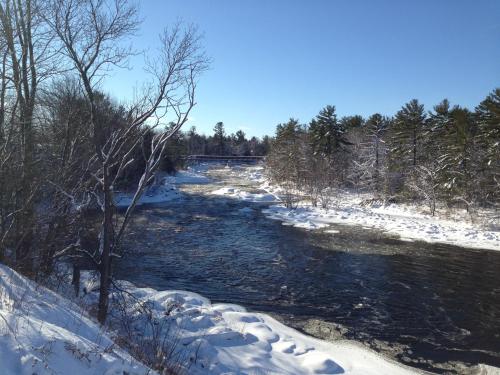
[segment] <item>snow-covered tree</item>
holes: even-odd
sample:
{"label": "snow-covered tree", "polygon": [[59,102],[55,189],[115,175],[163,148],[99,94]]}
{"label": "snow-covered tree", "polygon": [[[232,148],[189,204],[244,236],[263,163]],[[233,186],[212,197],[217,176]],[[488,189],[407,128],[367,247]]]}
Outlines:
{"label": "snow-covered tree", "polygon": [[304,175],[305,147],[304,137],[305,133],[303,128],[296,119],[291,118],[287,123],[277,125],[275,138],[272,143],[272,147],[267,159],[267,163],[270,173],[272,179],[281,184],[285,190],[285,201],[286,205],[291,207],[294,203],[293,197],[295,189],[303,183]]}
{"label": "snow-covered tree", "polygon": [[391,131],[391,152],[397,160],[396,167],[403,172],[409,172],[412,167],[416,167],[420,162],[423,156],[421,153],[422,149],[422,141],[425,128],[426,115],[424,111],[424,106],[414,99],[402,107],[396,114]]}
{"label": "snow-covered tree", "polygon": [[482,161],[483,177],[486,201],[500,205],[500,88],[497,88],[482,101],[476,109],[476,116],[478,124],[478,144],[482,154]]}
{"label": "snow-covered tree", "polygon": [[429,118],[430,128],[426,138],[427,142],[426,149],[428,157],[426,164],[430,167],[436,166],[440,184],[440,190],[443,197],[452,202],[462,202],[469,206],[472,199],[472,185],[474,180],[475,156],[474,150],[476,130],[473,114],[466,109],[458,106],[450,108],[448,100],[444,100],[435,107]]}

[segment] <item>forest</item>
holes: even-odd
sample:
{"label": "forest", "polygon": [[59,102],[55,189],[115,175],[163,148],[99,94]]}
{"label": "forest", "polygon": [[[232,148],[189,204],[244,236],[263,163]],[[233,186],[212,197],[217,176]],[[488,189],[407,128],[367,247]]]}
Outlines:
{"label": "forest", "polygon": [[452,105],[445,99],[428,111],[415,99],[407,102],[392,118],[376,113],[365,119],[359,115],[337,118],[335,106],[327,106],[308,124],[301,124],[295,118],[278,125],[267,159],[267,163],[272,179],[286,188],[287,204],[291,208],[294,204],[294,193],[298,190],[306,192],[315,207],[318,203],[324,208],[328,208],[335,190],[341,188],[373,193],[374,199],[386,202],[410,202],[425,205],[433,216],[437,209],[465,208],[473,221],[478,209],[486,207],[498,211],[500,200],[500,89],[495,89],[472,111],[458,105]]}

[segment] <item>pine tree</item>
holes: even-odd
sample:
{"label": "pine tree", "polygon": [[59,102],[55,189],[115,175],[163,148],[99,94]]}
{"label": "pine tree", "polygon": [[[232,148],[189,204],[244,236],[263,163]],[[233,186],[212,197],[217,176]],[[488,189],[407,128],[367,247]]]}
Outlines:
{"label": "pine tree", "polygon": [[335,112],[335,106],[328,105],[320,111],[316,118],[311,121],[309,128],[309,133],[312,147],[315,155],[319,155],[330,159],[334,153],[341,151],[349,143],[346,139],[344,126],[338,122]]}
{"label": "pine tree", "polygon": [[346,116],[341,118],[340,123],[342,127],[346,132],[350,130],[351,129],[357,129],[362,128],[365,123],[365,122],[362,116],[358,115],[355,115],[351,116]]}
{"label": "pine tree", "polygon": [[500,88],[497,88],[484,100],[480,104],[476,109],[479,125],[481,142],[486,148],[487,163],[491,164],[498,160],[500,156]]}
{"label": "pine tree", "polygon": [[448,200],[465,202],[468,208],[471,202],[472,186],[474,175],[474,169],[475,155],[474,151],[476,128],[472,113],[465,108],[454,106],[451,110],[449,102],[445,99],[441,103],[434,107],[434,112],[430,114],[429,121],[431,125],[426,137],[426,153],[430,156],[426,164],[432,166],[436,165],[440,190]]}
{"label": "pine tree", "polygon": [[226,137],[223,122],[217,122],[213,129],[214,133],[214,139],[219,155],[224,155],[225,149],[225,141]]}
{"label": "pine tree", "polygon": [[297,180],[300,166],[303,130],[299,124],[298,120],[292,118],[287,123],[277,125],[275,138],[272,144],[272,149],[268,159],[268,164],[272,165],[277,174],[275,179],[279,181],[290,180]]}
{"label": "pine tree", "polygon": [[304,137],[304,130],[296,119],[291,118],[287,123],[278,125],[276,129],[276,135],[272,145],[271,150],[267,158],[267,164],[271,173],[272,179],[281,184],[285,191],[285,203],[287,207],[292,207],[294,203],[294,197],[293,190],[297,189],[301,184],[304,177],[305,146]]}
{"label": "pine tree", "polygon": [[424,106],[414,99],[402,107],[400,111],[397,112],[394,123],[391,136],[391,152],[397,161],[397,169],[403,172],[409,172],[408,168],[413,168],[417,166],[422,158],[421,151],[421,145],[425,127],[426,115],[424,111]]}
{"label": "pine tree", "polygon": [[313,156],[318,160],[325,161],[325,165],[329,166],[329,170],[324,172],[331,174],[332,178],[339,182],[344,181],[347,170],[347,154],[350,143],[347,139],[344,126],[337,120],[334,106],[328,105],[320,111],[320,113],[310,123],[308,131],[308,136]]}
{"label": "pine tree", "polygon": [[476,116],[478,124],[478,143],[483,153],[482,157],[483,161],[482,164],[486,194],[486,200],[500,205],[500,88],[497,88],[482,101],[476,109]]}

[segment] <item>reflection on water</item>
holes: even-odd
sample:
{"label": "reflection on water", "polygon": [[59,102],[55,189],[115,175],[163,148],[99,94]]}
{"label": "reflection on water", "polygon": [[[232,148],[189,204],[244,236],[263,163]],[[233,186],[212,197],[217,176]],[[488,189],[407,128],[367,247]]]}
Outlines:
{"label": "reflection on water", "polygon": [[[117,277],[158,289],[183,289],[197,292],[217,302],[228,302],[240,304],[250,309],[272,313],[289,324],[315,335],[327,338],[342,337],[361,341],[412,366],[440,372],[458,362],[469,364],[484,363],[500,367],[500,252],[467,250],[451,246],[401,242],[361,228],[343,226],[333,227],[340,233],[310,232],[284,226],[279,222],[267,219],[260,213],[260,205],[202,194],[213,186],[186,187],[188,199],[159,206],[141,208],[131,228],[130,247],[136,255],[126,257],[117,267]],[[253,207],[253,212],[237,211],[244,207]]]}

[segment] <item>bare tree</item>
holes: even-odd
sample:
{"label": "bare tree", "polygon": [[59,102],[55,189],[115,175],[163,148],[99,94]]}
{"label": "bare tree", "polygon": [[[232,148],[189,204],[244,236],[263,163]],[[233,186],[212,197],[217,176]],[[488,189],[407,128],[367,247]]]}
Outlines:
{"label": "bare tree", "polygon": [[423,166],[423,165],[415,167],[407,182],[408,189],[419,199],[423,200],[428,205],[431,215],[434,216],[436,209],[436,204],[438,199],[439,181],[438,167],[435,163],[431,163],[427,166]]}
{"label": "bare tree", "polygon": [[[167,140],[175,134],[186,121],[191,110],[195,104],[195,93],[197,80],[201,72],[206,69],[208,62],[200,47],[200,38],[195,28],[191,27],[184,29],[179,25],[165,31],[160,38],[161,46],[158,57],[148,61],[147,68],[152,80],[145,85],[140,98],[128,110],[125,125],[115,129],[105,128],[97,116],[96,99],[97,86],[111,66],[123,66],[132,51],[122,45],[123,40],[131,35],[138,27],[137,9],[126,0],[105,1],[101,0],[53,0],[49,21],[64,47],[64,53],[72,64],[82,83],[89,110],[89,122],[92,129],[95,154],[90,160],[95,166],[94,178],[96,183],[93,193],[102,213],[98,250],[83,249],[78,242],[73,247],[90,258],[100,272],[100,289],[98,319],[103,324],[107,316],[112,259],[121,255],[120,244],[134,208],[146,186],[150,183],[164,153]],[[176,124],[167,131],[160,131],[153,137],[144,170],[133,198],[120,224],[115,224],[114,186],[124,171],[133,161],[133,151],[140,143],[144,134],[151,128],[157,128],[168,119]]]}
{"label": "bare tree", "polygon": [[14,232],[12,248],[14,248],[17,265],[22,263],[29,269],[33,259],[31,255],[34,225],[36,221],[34,208],[35,202],[35,194],[38,184],[35,171],[37,161],[35,157],[35,116],[37,97],[40,84],[52,74],[54,56],[57,51],[53,47],[52,39],[53,35],[41,16],[44,11],[44,2],[35,0],[1,0],[0,5],[0,21],[1,27],[0,40],[2,72],[2,78],[0,94],[0,149],[0,158],[2,162],[0,172],[4,178],[6,169],[13,168],[17,172],[8,176],[19,181],[10,185],[17,187],[9,192],[8,185],[0,188],[2,196],[9,202],[9,212],[2,216],[3,235],[1,241],[5,242],[8,236]]}
{"label": "bare tree", "polygon": [[42,130],[38,136],[38,140],[43,146],[43,150],[40,154],[41,163],[39,169],[43,186],[41,198],[44,202],[44,214],[37,218],[39,230],[37,247],[39,261],[38,265],[41,277],[52,272],[56,253],[73,239],[75,231],[82,227],[83,214],[75,209],[75,202],[85,200],[86,184],[89,179],[86,172],[88,161],[93,155],[92,139],[90,130],[88,126],[88,107],[78,80],[71,76],[65,75],[43,90],[39,100],[40,106],[38,116],[41,122]]}

